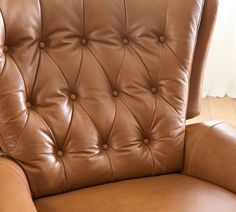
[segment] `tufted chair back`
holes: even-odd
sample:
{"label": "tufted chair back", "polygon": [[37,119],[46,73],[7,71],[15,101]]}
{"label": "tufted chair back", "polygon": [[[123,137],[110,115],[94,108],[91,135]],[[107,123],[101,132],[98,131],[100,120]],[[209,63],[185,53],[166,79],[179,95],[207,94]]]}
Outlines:
{"label": "tufted chair back", "polygon": [[28,179],[34,197],[38,197],[60,193],[98,184],[133,178],[151,176],[175,172],[182,170],[185,129],[185,124],[190,83],[190,77],[201,18],[205,0],[151,0],[145,1],[135,0],[0,0],[0,42],[1,46],[0,69],[0,146],[7,155],[21,165]]}

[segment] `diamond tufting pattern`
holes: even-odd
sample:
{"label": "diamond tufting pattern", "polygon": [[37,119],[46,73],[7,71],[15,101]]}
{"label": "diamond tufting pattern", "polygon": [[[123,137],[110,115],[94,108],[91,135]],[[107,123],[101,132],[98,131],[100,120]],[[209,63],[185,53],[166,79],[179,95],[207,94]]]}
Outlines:
{"label": "diamond tufting pattern", "polygon": [[169,0],[151,0],[147,5],[145,1],[129,0],[53,0],[22,0],[0,0],[1,15],[0,22],[0,42],[1,46],[0,71],[0,145],[7,155],[17,161],[26,173],[34,198],[68,191],[98,184],[132,178],[157,175],[179,171],[182,167],[185,130],[185,121],[190,72],[204,0]]}

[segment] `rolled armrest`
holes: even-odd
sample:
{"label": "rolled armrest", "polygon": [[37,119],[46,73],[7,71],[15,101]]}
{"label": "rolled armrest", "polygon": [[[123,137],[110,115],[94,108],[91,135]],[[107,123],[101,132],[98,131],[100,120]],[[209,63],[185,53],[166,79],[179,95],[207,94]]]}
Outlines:
{"label": "rolled armrest", "polygon": [[31,194],[28,183],[23,171],[22,170],[16,163],[6,158],[2,157],[0,157],[0,211],[3,212],[35,212],[37,211],[32,200]]}
{"label": "rolled armrest", "polygon": [[187,175],[195,177],[218,185],[223,187],[236,193],[236,128],[225,123],[209,122],[205,123],[202,123],[190,125],[186,127],[185,160],[184,170],[183,173]]}

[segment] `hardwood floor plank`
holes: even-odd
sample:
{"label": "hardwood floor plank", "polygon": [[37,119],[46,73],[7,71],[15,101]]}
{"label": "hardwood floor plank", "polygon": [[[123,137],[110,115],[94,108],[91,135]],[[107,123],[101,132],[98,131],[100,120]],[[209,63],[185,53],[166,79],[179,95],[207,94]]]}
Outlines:
{"label": "hardwood floor plank", "polygon": [[208,97],[210,106],[211,115],[213,119],[226,119],[236,118],[236,115],[230,98],[228,97],[220,98]]}
{"label": "hardwood floor plank", "polygon": [[215,120],[229,123],[235,126],[236,128],[236,99],[231,98],[227,97],[221,98],[208,97],[203,99],[202,100],[201,104],[202,108],[201,114],[197,117],[193,119],[187,120],[187,124],[191,124],[211,120]]}

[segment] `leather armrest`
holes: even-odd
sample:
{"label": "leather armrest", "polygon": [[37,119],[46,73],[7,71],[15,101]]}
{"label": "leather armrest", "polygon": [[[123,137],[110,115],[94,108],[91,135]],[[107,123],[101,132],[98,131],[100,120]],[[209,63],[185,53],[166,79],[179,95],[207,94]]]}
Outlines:
{"label": "leather armrest", "polygon": [[190,125],[186,127],[185,160],[184,170],[183,173],[187,175],[191,176],[216,184],[236,193],[236,128],[225,123],[209,122],[205,122],[207,123],[202,123]]}
{"label": "leather armrest", "polygon": [[28,183],[24,173],[20,167],[14,162],[6,158],[2,157],[0,157],[0,211],[3,212],[35,212],[37,211],[34,205]]}

